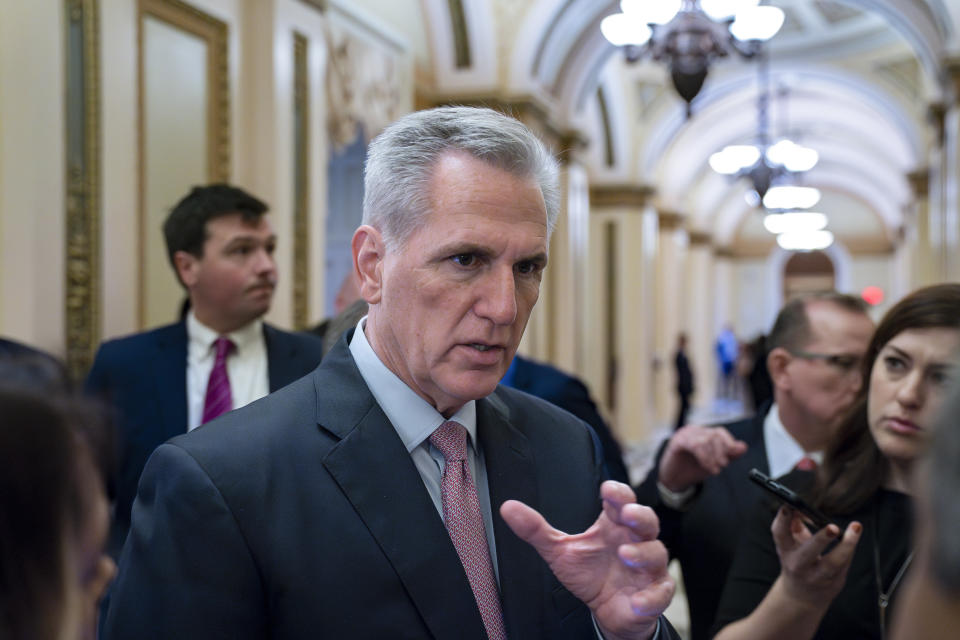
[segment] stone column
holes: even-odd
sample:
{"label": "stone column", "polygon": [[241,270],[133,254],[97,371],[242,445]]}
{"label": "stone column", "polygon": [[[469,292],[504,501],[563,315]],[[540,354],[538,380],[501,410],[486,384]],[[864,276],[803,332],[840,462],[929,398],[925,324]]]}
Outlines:
{"label": "stone column", "polygon": [[585,373],[595,398],[608,415],[615,432],[624,445],[645,441],[652,431],[655,412],[655,399],[651,367],[655,324],[654,299],[655,262],[658,243],[658,221],[656,212],[647,203],[653,190],[645,187],[612,186],[590,188],[591,232],[585,346],[587,350]]}
{"label": "stone column", "polygon": [[715,270],[713,246],[710,234],[700,231],[689,231],[688,275],[684,288],[687,302],[688,356],[695,378],[695,393],[692,400],[695,405],[702,406],[708,404],[712,401],[715,382],[714,352],[713,347],[715,331]]}
{"label": "stone column", "polygon": [[560,183],[561,197],[559,217],[551,238],[549,250],[549,264],[541,284],[540,297],[528,324],[519,351],[530,357],[551,363],[568,372],[580,375],[584,359],[583,332],[585,321],[586,262],[589,238],[589,193],[587,173],[577,156],[586,144],[576,132],[559,133],[549,125],[544,114],[528,105],[521,104],[505,110],[509,113],[519,113],[518,118],[540,135],[553,149],[561,162]]}
{"label": "stone column", "polygon": [[675,381],[671,363],[678,334],[689,330],[686,325],[685,272],[685,264],[689,241],[686,231],[683,227],[683,216],[675,212],[659,211],[659,249],[657,253],[656,285],[655,380],[656,419],[658,426],[672,424],[679,403],[674,389]]}
{"label": "stone column", "polygon": [[943,279],[945,272],[945,230],[947,191],[947,152],[946,141],[947,107],[941,103],[935,103],[928,107],[928,117],[935,133],[935,145],[930,151],[928,162],[929,167],[926,234],[928,238],[929,248],[928,271],[925,277],[931,282],[937,282]]}
{"label": "stone column", "polygon": [[908,212],[909,228],[906,237],[905,247],[909,247],[911,276],[909,280],[911,289],[930,284],[935,281],[935,253],[931,241],[930,214],[930,172],[926,169],[920,169],[906,175],[914,195],[914,203]]}

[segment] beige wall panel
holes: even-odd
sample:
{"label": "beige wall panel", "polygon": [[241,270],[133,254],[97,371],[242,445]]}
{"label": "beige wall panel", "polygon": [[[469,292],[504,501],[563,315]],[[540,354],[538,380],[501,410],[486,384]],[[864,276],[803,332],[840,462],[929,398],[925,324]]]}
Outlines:
{"label": "beige wall panel", "polygon": [[[683,286],[687,301],[687,316],[688,338],[687,354],[695,379],[695,392],[691,402],[698,406],[709,406],[712,399],[715,380],[713,365],[714,319],[713,314],[715,309],[714,298],[716,293],[713,248],[708,244],[691,245],[688,257],[688,276]],[[672,389],[676,389],[676,379],[673,355],[676,344],[673,344],[667,364],[672,374],[671,381]]]}
{"label": "beige wall panel", "polygon": [[151,16],[145,16],[143,22],[143,112],[144,210],[143,214],[144,326],[156,326],[175,321],[184,295],[182,289],[172,274],[161,230],[163,222],[172,207],[191,187],[208,181],[207,112],[210,96],[207,63],[208,43],[188,32]]}
{"label": "beige wall panel", "polygon": [[65,209],[64,104],[63,2],[2,2],[0,6],[0,173],[0,333],[62,355],[64,351],[64,213]]}
{"label": "beige wall panel", "polygon": [[583,348],[585,353],[580,373],[593,398],[604,417],[609,417],[611,408],[608,402],[608,364],[607,337],[610,303],[607,293],[607,225],[616,222],[611,215],[592,209],[589,218],[589,228],[586,277],[587,281],[585,300],[586,309],[582,339]]}
{"label": "beige wall panel", "polygon": [[653,366],[656,314],[655,291],[656,265],[660,248],[656,213],[648,208],[642,212],[627,210],[618,213],[618,253],[617,320],[618,368],[616,397],[617,401],[617,435],[625,445],[647,442],[656,428]]}
{"label": "beige wall panel", "polygon": [[139,195],[137,109],[138,100],[137,79],[137,4],[128,0],[100,0],[102,111],[102,174],[103,178],[101,240],[102,253],[101,272],[102,291],[101,330],[104,339],[138,330],[139,268]]}
{"label": "beige wall panel", "polygon": [[658,424],[671,424],[675,420],[678,401],[675,391],[672,357],[678,334],[683,331],[690,332],[687,324],[686,301],[683,294],[686,286],[686,258],[688,247],[687,232],[681,228],[663,228],[660,232],[657,260],[657,298],[656,311],[657,315],[655,352],[658,365],[655,373],[656,405],[656,419]]}

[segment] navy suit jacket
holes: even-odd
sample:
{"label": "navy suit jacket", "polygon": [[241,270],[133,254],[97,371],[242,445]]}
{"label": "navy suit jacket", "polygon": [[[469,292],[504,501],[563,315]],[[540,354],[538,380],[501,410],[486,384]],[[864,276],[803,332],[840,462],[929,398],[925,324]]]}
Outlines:
{"label": "navy suit jacket", "polygon": [[733,461],[719,475],[708,478],[703,484],[698,495],[686,511],[677,511],[663,504],[656,488],[659,462],[666,445],[659,451],[649,475],[636,489],[638,502],[652,506],[660,519],[660,538],[673,558],[677,558],[681,565],[690,611],[692,640],[708,640],[728,571],[732,562],[744,522],[753,511],[753,506],[762,495],[761,490],[748,479],[748,471],[753,467],[769,474],[769,468],[763,435],[763,422],[769,409],[768,404],[756,416],[724,426],[737,438],[747,443],[748,448],[745,454]]}
{"label": "navy suit jacket", "polygon": [[[105,639],[299,640],[309,638],[485,640],[480,614],[455,548],[407,450],[363,380],[343,338],[312,374],[279,391],[160,446],[147,464],[134,510],[132,531],[124,549],[105,627]],[[600,512],[601,461],[595,437],[583,422],[543,401],[500,386],[492,395],[477,402],[477,427],[488,475],[505,626],[510,639],[595,639],[589,609],[562,587],[533,548],[514,536],[498,513],[500,503],[517,498],[541,511],[554,526],[567,531],[583,531]],[[663,625],[661,637],[671,637],[668,623]]]}
{"label": "navy suit jacket", "polygon": [[[103,343],[99,349],[85,385],[88,392],[101,396],[116,408],[119,426],[118,441],[119,454],[115,513],[107,549],[113,557],[118,557],[129,527],[131,510],[140,476],[147,459],[160,444],[187,431],[188,419],[186,379],[188,339],[185,321]],[[312,335],[284,332],[264,323],[263,327],[268,359],[269,390],[273,392],[307,374],[316,367],[322,357],[322,342]]]}
{"label": "navy suit jacket", "polygon": [[559,407],[566,410],[588,423],[598,435],[602,446],[606,470],[610,478],[628,484],[630,481],[619,444],[597,409],[585,384],[579,379],[564,372],[558,368],[517,355],[512,364],[513,372],[512,379],[507,385],[546,400]]}

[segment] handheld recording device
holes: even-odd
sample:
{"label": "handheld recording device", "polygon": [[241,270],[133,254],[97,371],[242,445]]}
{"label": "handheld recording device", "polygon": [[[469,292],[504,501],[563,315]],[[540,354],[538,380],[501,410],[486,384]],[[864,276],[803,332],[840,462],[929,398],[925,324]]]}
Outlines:
{"label": "handheld recording device", "polygon": [[779,482],[770,478],[754,467],[748,473],[750,480],[757,484],[776,499],[804,515],[818,530],[829,524],[833,521],[820,511],[807,503],[798,494]]}

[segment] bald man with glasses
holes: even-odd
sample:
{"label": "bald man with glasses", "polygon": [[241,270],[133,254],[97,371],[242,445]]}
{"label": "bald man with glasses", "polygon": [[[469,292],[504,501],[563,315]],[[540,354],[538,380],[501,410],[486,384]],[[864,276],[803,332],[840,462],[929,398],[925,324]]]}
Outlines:
{"label": "bald man with glasses", "polygon": [[661,521],[660,539],[681,563],[689,602],[693,640],[708,639],[719,599],[736,546],[741,523],[760,493],[747,479],[748,470],[755,467],[775,478],[797,468],[813,470],[845,411],[850,407],[861,384],[860,365],[874,328],[864,302],[856,297],[830,292],[793,299],[780,311],[768,339],[767,364],[773,386],[773,403],[761,408],[753,418],[721,426],[684,425],[660,449],[654,469],[637,489],[638,501],[653,506]]}

